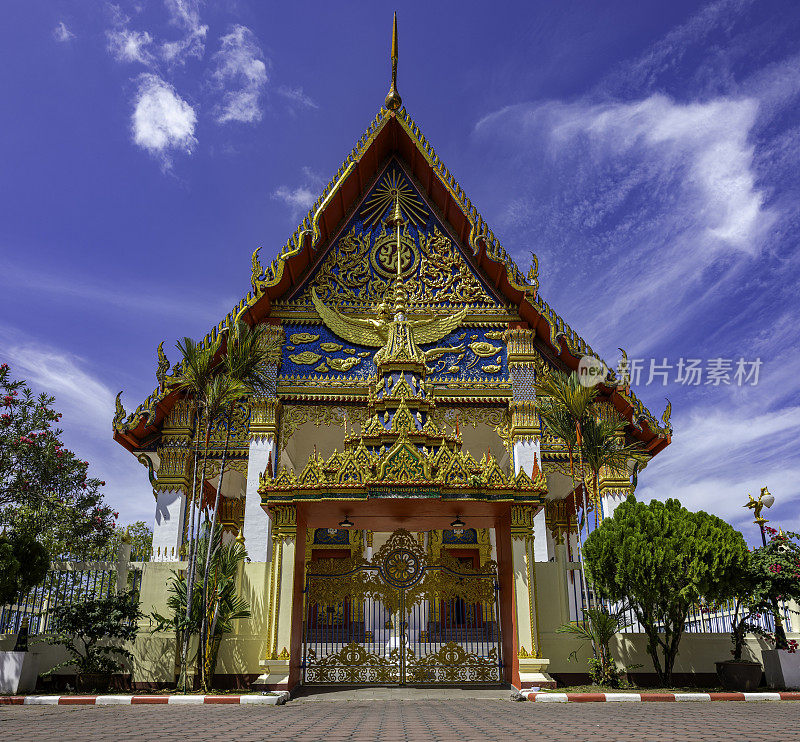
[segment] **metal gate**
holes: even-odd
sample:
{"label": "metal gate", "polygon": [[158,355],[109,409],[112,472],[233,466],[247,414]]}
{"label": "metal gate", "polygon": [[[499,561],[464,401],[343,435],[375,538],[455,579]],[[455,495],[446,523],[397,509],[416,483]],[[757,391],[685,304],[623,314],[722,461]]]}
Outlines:
{"label": "metal gate", "polygon": [[503,677],[497,595],[498,588],[496,565],[492,562],[479,571],[463,565],[444,552],[435,563],[431,563],[415,538],[407,530],[396,531],[370,562],[360,558],[322,560],[309,565],[306,576],[303,636],[303,681],[308,684],[456,684],[501,682]]}

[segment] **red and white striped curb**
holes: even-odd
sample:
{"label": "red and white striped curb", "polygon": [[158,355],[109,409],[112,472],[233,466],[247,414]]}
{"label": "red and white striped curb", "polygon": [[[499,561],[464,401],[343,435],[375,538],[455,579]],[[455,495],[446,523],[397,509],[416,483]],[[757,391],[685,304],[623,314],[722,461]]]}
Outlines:
{"label": "red and white striped curb", "polygon": [[220,704],[238,704],[283,705],[289,698],[289,693],[285,691],[275,695],[243,695],[239,696],[229,695],[216,696],[212,695],[146,695],[64,696],[41,695],[21,696],[0,696],[0,705],[129,705],[152,704],[189,705]]}
{"label": "red and white striped curb", "polygon": [[528,701],[539,702],[682,702],[705,701],[782,701],[789,700],[800,701],[800,692],[748,692],[744,693],[732,692],[708,693],[562,693],[527,691],[523,690],[520,694],[526,697]]}

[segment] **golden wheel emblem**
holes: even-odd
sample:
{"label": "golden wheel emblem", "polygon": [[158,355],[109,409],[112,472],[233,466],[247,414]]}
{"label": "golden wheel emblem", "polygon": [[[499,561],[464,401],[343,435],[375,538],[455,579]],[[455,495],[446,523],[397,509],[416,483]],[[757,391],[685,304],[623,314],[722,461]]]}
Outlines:
{"label": "golden wheel emblem", "polygon": [[[396,235],[390,234],[376,240],[370,255],[370,259],[372,266],[377,273],[385,278],[394,279],[397,274],[397,254]],[[400,250],[400,262],[401,276],[405,277],[415,270],[419,257],[418,247],[408,235],[401,237]]]}
{"label": "golden wheel emblem", "polygon": [[422,570],[422,566],[418,557],[411,550],[401,547],[390,552],[386,557],[381,569],[384,579],[390,584],[396,587],[407,587],[418,580]]}

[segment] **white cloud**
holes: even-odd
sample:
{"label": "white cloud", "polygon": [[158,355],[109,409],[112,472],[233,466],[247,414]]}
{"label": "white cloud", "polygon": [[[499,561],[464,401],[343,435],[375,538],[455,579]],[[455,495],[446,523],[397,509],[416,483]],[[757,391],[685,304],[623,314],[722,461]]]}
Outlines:
{"label": "white cloud", "polygon": [[267,67],[263,53],[253,32],[245,26],[235,25],[229,33],[222,37],[220,50],[214,55],[215,66],[211,74],[216,86],[223,91],[223,100],[216,110],[216,119],[218,123],[236,122],[251,123],[262,120],[260,98],[268,80]]}
{"label": "white cloud", "polygon": [[291,218],[297,218],[309,210],[318,196],[322,186],[322,178],[310,168],[306,166],[302,168],[304,183],[294,188],[284,185],[279,186],[272,194],[272,198],[282,202],[289,207]]}
{"label": "white cloud", "polygon": [[7,339],[3,351],[16,376],[29,380],[32,385],[56,397],[56,407],[71,423],[86,430],[108,433],[114,408],[114,395],[107,387],[83,369],[85,362],[76,356],[42,345],[28,341],[16,341]]}
{"label": "white cloud", "polygon": [[794,457],[793,442],[800,434],[800,407],[789,407],[773,412],[752,413],[745,405],[727,405],[718,403],[713,407],[696,409],[675,421],[675,437],[670,446],[658,455],[642,474],[637,495],[645,500],[675,497],[690,509],[705,509],[737,525],[753,540],[754,533],[748,533],[747,529],[752,528],[750,511],[744,510],[748,492],[755,493],[766,483],[775,496],[777,504],[772,515],[784,527],[796,530],[800,525],[800,466]]}
{"label": "white cloud", "polygon": [[313,205],[315,198],[315,194],[307,187],[299,187],[292,189],[286,186],[280,186],[273,193],[274,198],[283,202],[290,207],[292,215],[294,216],[306,211]]}
{"label": "white cloud", "polygon": [[197,116],[192,106],[182,99],[171,85],[154,74],[145,74],[140,77],[132,119],[132,129],[134,142],[151,153],[160,157],[165,168],[171,164],[170,153],[175,150],[191,153],[197,142],[194,134],[197,121]]}
{"label": "white cloud", "polygon": [[199,0],[165,0],[165,5],[171,23],[184,31],[185,35],[176,41],[164,42],[161,46],[161,55],[166,62],[173,64],[182,64],[189,58],[202,58],[205,52],[205,41],[209,27],[200,22]]}
{"label": "white cloud", "polygon": [[285,86],[279,86],[276,92],[287,100],[291,104],[308,109],[319,109],[318,104],[303,91],[301,87],[293,88]]}
{"label": "white cloud", "polygon": [[60,21],[53,30],[53,37],[56,41],[64,43],[69,41],[75,37],[75,34],[71,31],[69,29],[63,21]]}
{"label": "white cloud", "polygon": [[[630,167],[629,188],[659,173],[666,177],[681,176],[690,211],[684,226],[716,243],[752,254],[757,253],[763,236],[773,222],[773,215],[764,205],[764,194],[756,188],[753,169],[753,146],[747,141],[759,108],[757,100],[721,98],[701,103],[680,104],[660,94],[634,102],[601,104],[551,102],[506,108],[485,117],[476,125],[476,133],[501,130],[505,136],[531,141],[545,135],[554,158],[583,144],[595,165],[624,157],[634,157],[647,167],[638,171]],[[615,190],[609,197],[619,197],[619,189]]]}
{"label": "white cloud", "polygon": [[153,43],[153,37],[146,31],[140,32],[134,30],[122,29],[107,32],[108,50],[118,62],[137,62],[147,66],[153,65],[154,57],[150,50]]}

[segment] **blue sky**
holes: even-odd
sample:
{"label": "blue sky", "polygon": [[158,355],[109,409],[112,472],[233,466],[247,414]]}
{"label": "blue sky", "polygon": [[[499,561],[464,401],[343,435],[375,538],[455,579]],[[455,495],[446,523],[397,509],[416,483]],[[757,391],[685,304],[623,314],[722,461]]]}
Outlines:
{"label": "blue sky", "polygon": [[[399,88],[408,110],[524,272],[538,253],[542,296],[611,364],[622,346],[645,366],[638,393],[657,416],[671,399],[675,440],[641,475],[639,495],[646,498],[676,496],[689,507],[709,509],[756,536],[742,503],[766,482],[777,499],[772,521],[800,530],[800,462],[794,441],[800,434],[800,333],[798,312],[800,199],[800,6],[792,2],[637,2],[403,3],[399,8],[400,48]],[[0,353],[18,375],[56,395],[68,443],[108,482],[107,495],[126,521],[152,518],[153,502],[144,469],[109,436],[114,395],[122,388],[128,410],[154,388],[155,348],[162,339],[172,361],[177,337],[204,335],[249,288],[250,254],[263,244],[262,258],[275,253],[374,116],[387,90],[391,4],[157,0],[112,3],[57,0],[6,0],[0,26],[0,127]],[[678,360],[732,360],[728,385],[676,383]],[[761,361],[758,384],[737,384],[733,372],[739,358]],[[670,363],[667,385],[647,382],[651,360]]]}

